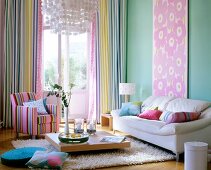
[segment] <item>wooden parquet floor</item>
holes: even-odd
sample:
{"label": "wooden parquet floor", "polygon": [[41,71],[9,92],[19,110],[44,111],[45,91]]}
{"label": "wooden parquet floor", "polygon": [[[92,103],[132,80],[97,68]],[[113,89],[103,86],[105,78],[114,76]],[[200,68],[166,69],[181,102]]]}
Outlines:
{"label": "wooden parquet floor", "polygon": [[[174,161],[170,161],[158,163],[150,163],[141,165],[127,166],[121,166],[117,167],[105,168],[99,169],[102,170],[160,170],[184,170],[184,162],[185,161],[181,160],[178,162]],[[1,154],[11,149],[13,149],[13,147],[11,143],[11,141],[15,139],[15,133],[10,129],[0,129],[0,154]],[[1,164],[0,165],[0,170],[11,170],[15,169],[20,170],[25,168],[16,168],[5,166]],[[23,135],[22,136],[21,134],[20,139],[29,139],[29,136]],[[107,131],[109,132],[107,128],[101,128],[99,125],[98,129],[102,129]],[[208,170],[211,170],[211,163],[209,163],[208,166]],[[44,136],[39,136],[39,138],[44,138]],[[61,127],[62,129],[62,126]]]}

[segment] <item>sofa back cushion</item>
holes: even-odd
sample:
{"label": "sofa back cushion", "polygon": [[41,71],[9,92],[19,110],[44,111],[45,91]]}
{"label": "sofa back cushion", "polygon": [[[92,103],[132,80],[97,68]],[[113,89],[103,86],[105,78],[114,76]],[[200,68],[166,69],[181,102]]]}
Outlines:
{"label": "sofa back cushion", "polygon": [[175,112],[165,111],[161,114],[160,119],[161,120],[167,123],[167,124],[172,123],[178,123],[191,121],[196,120],[199,118],[200,114],[201,113],[195,112]]}
{"label": "sofa back cushion", "polygon": [[145,100],[143,102],[141,112],[145,112],[144,111],[148,109],[146,108],[153,107],[158,107],[158,109],[162,111],[165,110],[166,107],[168,103],[169,102],[174,99],[175,99],[175,97],[165,96],[151,96],[149,97]]}
{"label": "sofa back cushion", "polygon": [[162,113],[160,110],[147,110],[137,116],[140,118],[142,118],[152,120],[159,120],[159,118]]}
{"label": "sofa back cushion", "polygon": [[169,102],[166,108],[166,110],[167,110],[171,112],[196,112],[200,113],[201,112],[210,106],[211,103],[207,101],[197,100],[188,99],[184,98],[177,98]]}

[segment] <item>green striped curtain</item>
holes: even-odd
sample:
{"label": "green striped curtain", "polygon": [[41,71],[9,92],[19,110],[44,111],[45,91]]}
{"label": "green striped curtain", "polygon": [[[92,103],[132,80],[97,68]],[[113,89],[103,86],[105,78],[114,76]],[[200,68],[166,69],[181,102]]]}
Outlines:
{"label": "green striped curtain", "polygon": [[40,50],[38,45],[41,40],[41,34],[38,33],[40,23],[39,16],[41,16],[41,0],[5,0],[5,26],[4,33],[5,31],[4,52],[4,65],[5,67],[3,72],[4,82],[3,80],[4,88],[3,95],[2,95],[4,103],[3,104],[3,119],[5,127],[12,127],[12,118],[10,100],[10,94],[16,92],[24,92],[22,91],[31,92],[35,92],[39,89],[36,89],[38,80],[37,81],[38,76],[36,75],[42,70],[37,66],[41,64],[40,60],[41,56]]}
{"label": "green striped curtain", "polygon": [[127,10],[127,0],[100,0],[100,6],[99,15],[100,13],[99,22],[99,47],[100,54],[99,58],[100,62],[98,62],[98,67],[97,73],[100,72],[99,82],[97,82],[97,89],[99,89],[100,106],[99,113],[104,113],[114,109],[118,109],[120,107],[121,101],[119,94],[119,82],[126,82],[126,32]]}

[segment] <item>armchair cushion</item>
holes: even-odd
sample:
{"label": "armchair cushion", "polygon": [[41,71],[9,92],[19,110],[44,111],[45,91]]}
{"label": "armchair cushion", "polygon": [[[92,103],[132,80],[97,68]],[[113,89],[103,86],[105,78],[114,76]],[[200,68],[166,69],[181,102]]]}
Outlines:
{"label": "armchair cushion", "polygon": [[36,107],[37,109],[38,114],[42,114],[40,115],[44,114],[48,114],[45,107],[46,103],[46,99],[39,99],[39,100],[27,102],[23,102],[23,105],[29,107]]}

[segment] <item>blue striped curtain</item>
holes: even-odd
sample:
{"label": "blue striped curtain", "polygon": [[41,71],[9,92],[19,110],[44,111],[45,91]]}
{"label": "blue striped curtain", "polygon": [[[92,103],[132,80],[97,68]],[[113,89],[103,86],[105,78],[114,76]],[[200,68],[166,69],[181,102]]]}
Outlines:
{"label": "blue striped curtain", "polygon": [[124,82],[126,82],[126,28],[127,6],[127,0],[110,0],[108,1],[109,19],[109,40],[111,68],[110,83],[109,82],[110,87],[110,91],[109,98],[111,102],[109,103],[109,107],[112,109],[116,109],[120,107],[121,101],[119,94],[119,83]]}
{"label": "blue striped curtain", "polygon": [[99,118],[100,113],[105,113],[114,109],[120,108],[121,100],[119,93],[119,83],[126,82],[126,33],[127,11],[127,0],[100,0],[99,19],[99,27],[95,30],[98,30],[97,41],[97,45],[99,44],[98,48],[97,65],[97,107],[98,105],[97,111]]}

